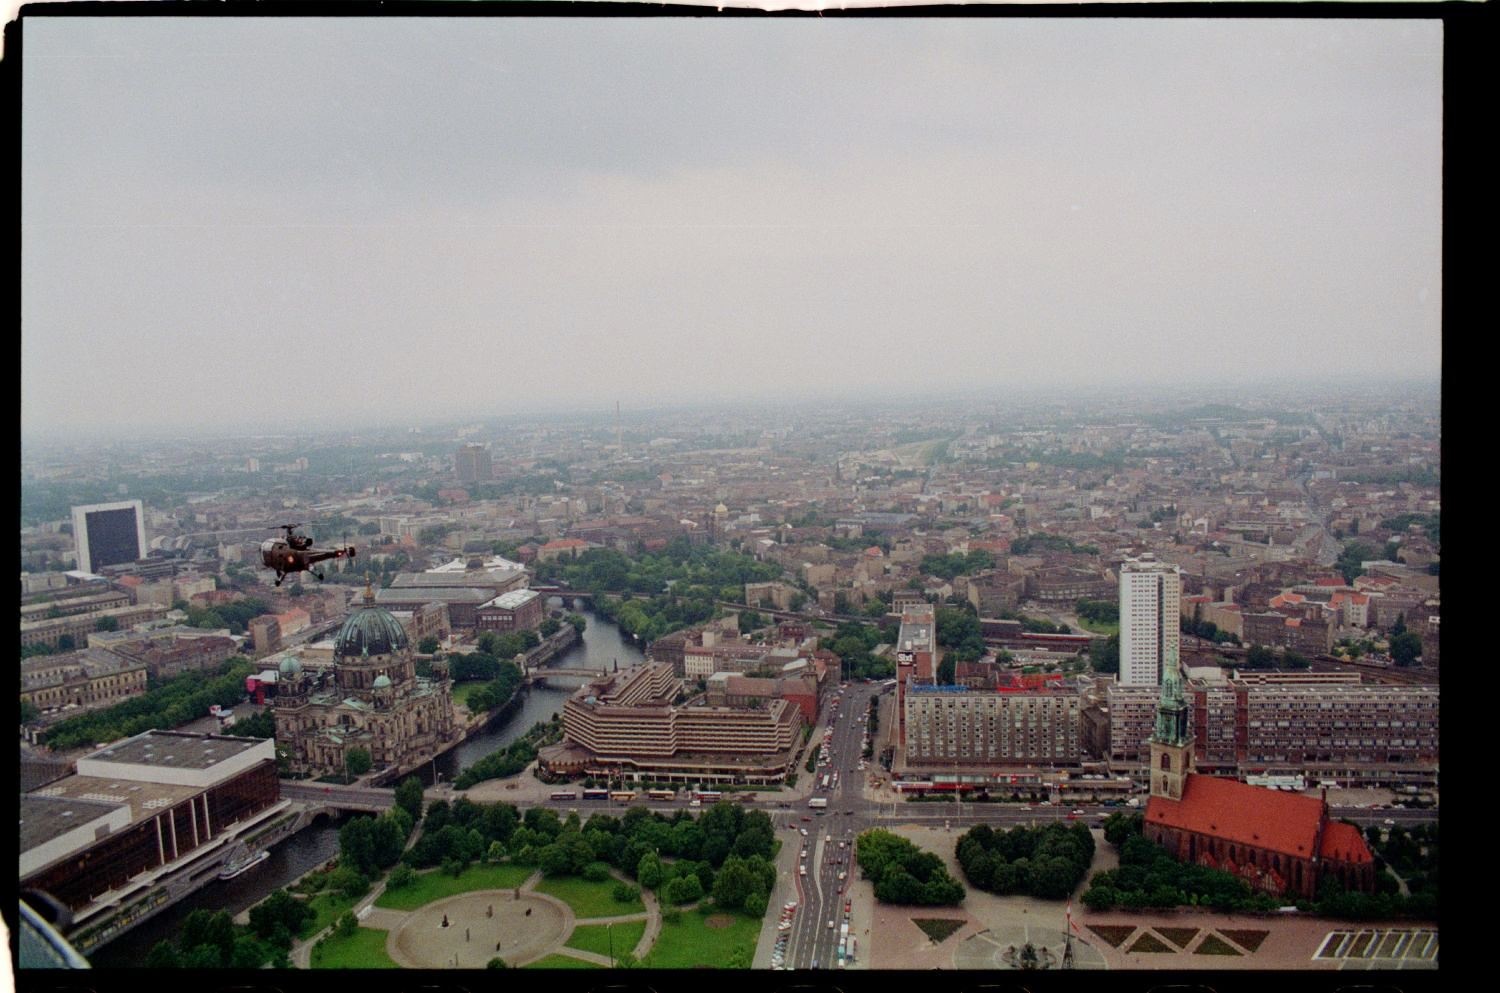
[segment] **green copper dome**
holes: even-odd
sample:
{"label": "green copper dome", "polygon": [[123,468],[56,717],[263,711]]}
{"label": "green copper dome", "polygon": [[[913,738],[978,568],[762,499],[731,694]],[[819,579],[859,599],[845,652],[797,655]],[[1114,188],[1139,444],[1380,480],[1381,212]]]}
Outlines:
{"label": "green copper dome", "polygon": [[364,599],[364,605],[351,614],[341,627],[335,639],[334,653],[336,657],[358,657],[364,655],[383,655],[408,647],[408,639],[404,627],[387,611],[374,605],[374,592],[367,589]]}
{"label": "green copper dome", "polygon": [[302,668],[300,663],[295,656],[288,656],[281,661],[278,668],[281,675],[290,677],[300,674]]}

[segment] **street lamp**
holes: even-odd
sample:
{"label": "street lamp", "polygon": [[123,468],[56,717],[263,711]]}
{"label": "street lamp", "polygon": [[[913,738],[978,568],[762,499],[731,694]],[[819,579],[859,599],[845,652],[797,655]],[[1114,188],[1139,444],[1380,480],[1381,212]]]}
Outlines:
{"label": "street lamp", "polygon": [[609,941],[609,949],[610,967],[614,968],[614,961],[612,941],[612,923],[606,923],[607,936]]}

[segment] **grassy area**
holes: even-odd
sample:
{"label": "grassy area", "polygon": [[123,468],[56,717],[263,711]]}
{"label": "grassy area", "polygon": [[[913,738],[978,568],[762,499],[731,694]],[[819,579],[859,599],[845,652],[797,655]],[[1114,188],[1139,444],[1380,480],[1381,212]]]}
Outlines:
{"label": "grassy area", "polygon": [[358,927],[352,936],[344,938],[333,936],[324,939],[320,949],[315,947],[310,964],[315,969],[390,968],[400,968],[387,954],[385,949],[389,931]]}
{"label": "grassy area", "polygon": [[1195,950],[1195,954],[1206,955],[1238,956],[1243,954],[1215,934],[1210,933],[1198,946]]}
{"label": "grassy area", "polygon": [[1175,952],[1176,950],[1147,930],[1142,933],[1126,951],[1130,953],[1162,953]]}
{"label": "grassy area", "polygon": [[567,955],[553,954],[529,964],[523,968],[536,969],[596,969],[605,967],[593,963],[584,961]]}
{"label": "grassy area", "polygon": [[913,922],[931,939],[935,942],[940,942],[961,928],[966,922],[962,919],[951,919],[941,918],[937,919],[913,918]]}
{"label": "grassy area", "polygon": [[1189,927],[1156,927],[1155,932],[1180,948],[1186,948],[1197,935],[1200,929]]}
{"label": "grassy area", "polygon": [[316,915],[311,924],[305,927],[302,937],[309,937],[316,934],[333,923],[337,918],[351,909],[357,901],[331,892],[324,892],[312,897],[307,904],[314,910]]}
{"label": "grassy area", "polygon": [[452,688],[452,696],[455,703],[462,703],[471,714],[473,710],[468,708],[468,699],[476,692],[488,685],[488,681],[482,680],[471,680],[455,684]]}
{"label": "grassy area", "polygon": [[645,968],[749,968],[762,925],[762,920],[741,914],[706,910],[684,911],[678,923],[663,923],[662,931],[651,951],[641,963]]}
{"label": "grassy area", "polygon": [[1111,946],[1117,948],[1134,933],[1136,929],[1135,925],[1089,925],[1089,929],[1102,938]]}
{"label": "grassy area", "polygon": [[607,956],[612,953],[617,957],[624,953],[632,953],[645,931],[646,921],[616,923],[611,925],[588,925],[575,927],[566,946]]}
{"label": "grassy area", "polygon": [[1268,935],[1270,931],[1258,929],[1219,929],[1222,934],[1249,952],[1255,952]]}
{"label": "grassy area", "polygon": [[529,867],[503,864],[472,865],[456,878],[436,870],[421,873],[411,884],[395,890],[387,889],[375,902],[379,908],[407,911],[415,910],[433,901],[462,893],[480,890],[509,890],[520,886],[535,871]]}
{"label": "grassy area", "polygon": [[583,920],[591,918],[617,916],[644,912],[645,908],[639,897],[628,903],[617,902],[612,895],[618,881],[612,878],[603,882],[592,882],[578,877],[567,876],[543,878],[535,891],[561,899],[571,907],[578,919]]}
{"label": "grassy area", "polygon": [[1078,617],[1079,623],[1082,628],[1092,633],[1107,636],[1118,634],[1120,627],[1118,622],[1101,622],[1082,617]]}

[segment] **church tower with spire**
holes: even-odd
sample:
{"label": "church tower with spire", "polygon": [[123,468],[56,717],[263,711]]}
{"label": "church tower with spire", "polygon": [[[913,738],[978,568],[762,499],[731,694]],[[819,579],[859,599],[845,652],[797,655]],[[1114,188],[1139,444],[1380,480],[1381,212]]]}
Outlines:
{"label": "church tower with spire", "polygon": [[1181,676],[1176,650],[1170,646],[1163,667],[1161,686],[1154,730],[1150,740],[1150,760],[1151,766],[1150,795],[1178,801],[1182,799],[1187,777],[1192,771],[1192,744],[1188,732],[1188,709],[1184,696]]}

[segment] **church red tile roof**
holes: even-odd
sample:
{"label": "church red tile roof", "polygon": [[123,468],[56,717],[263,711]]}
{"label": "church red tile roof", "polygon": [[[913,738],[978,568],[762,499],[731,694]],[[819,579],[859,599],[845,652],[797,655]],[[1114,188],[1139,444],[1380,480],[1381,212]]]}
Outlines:
{"label": "church red tile roof", "polygon": [[1331,822],[1325,826],[1320,853],[1321,858],[1356,864],[1369,863],[1373,861],[1373,857],[1364,838],[1357,827],[1340,822]]}
{"label": "church red tile roof", "polygon": [[1220,838],[1228,842],[1255,847],[1304,859],[1313,857],[1319,827],[1325,816],[1323,803],[1319,798],[1254,786],[1232,780],[1199,774],[1189,774],[1181,802],[1153,795],[1149,800],[1145,817],[1147,823]]}

